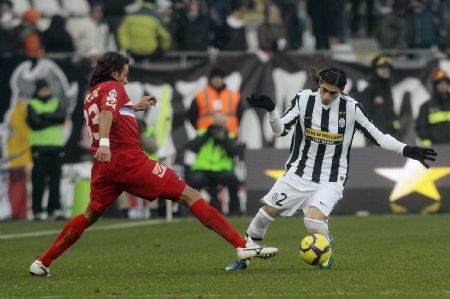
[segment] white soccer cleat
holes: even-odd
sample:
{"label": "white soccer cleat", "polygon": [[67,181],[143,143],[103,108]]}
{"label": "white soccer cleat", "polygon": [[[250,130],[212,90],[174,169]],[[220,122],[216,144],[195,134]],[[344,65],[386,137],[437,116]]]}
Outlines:
{"label": "white soccer cleat", "polygon": [[31,264],[30,269],[29,271],[31,275],[38,276],[50,276],[50,272],[49,268],[44,265],[43,264],[41,261],[37,260]]}
{"label": "white soccer cleat", "polygon": [[275,256],[279,252],[278,248],[272,247],[265,247],[256,243],[254,243],[252,239],[248,237],[247,243],[245,248],[237,248],[237,254],[238,260],[244,260],[251,259],[255,257],[265,258],[269,258]]}

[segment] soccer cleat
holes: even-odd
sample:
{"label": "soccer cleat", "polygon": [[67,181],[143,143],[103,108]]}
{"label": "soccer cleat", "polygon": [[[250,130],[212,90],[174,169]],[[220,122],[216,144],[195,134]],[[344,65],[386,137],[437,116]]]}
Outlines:
{"label": "soccer cleat", "polygon": [[333,251],[330,257],[329,257],[327,261],[326,261],[322,264],[319,265],[319,269],[322,269],[327,270],[331,268],[334,262],[334,254]]}
{"label": "soccer cleat", "polygon": [[249,260],[237,260],[237,261],[231,264],[225,268],[225,271],[236,271],[245,270],[248,266],[250,262]]}
{"label": "soccer cleat", "polygon": [[251,259],[255,257],[265,258],[269,258],[274,256],[279,252],[278,248],[272,247],[265,247],[253,242],[253,241],[249,236],[247,242],[247,243],[245,248],[237,248],[237,252],[238,260],[244,260]]}
{"label": "soccer cleat", "polygon": [[31,264],[29,271],[31,275],[38,276],[50,276],[50,272],[49,268],[44,265],[43,264],[41,261],[37,260]]}

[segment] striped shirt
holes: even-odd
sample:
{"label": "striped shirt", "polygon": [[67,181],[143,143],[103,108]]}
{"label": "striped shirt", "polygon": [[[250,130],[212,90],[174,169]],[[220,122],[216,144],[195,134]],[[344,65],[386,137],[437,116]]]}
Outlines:
{"label": "striped shirt", "polygon": [[340,182],[345,183],[347,177],[351,145],[356,128],[360,131],[375,144],[385,149],[401,154],[405,145],[388,134],[383,134],[368,118],[361,104],[349,96],[342,94],[327,106],[321,103],[319,91],[302,90],[293,98],[289,107],[281,118],[277,114],[276,109],[270,113],[269,118],[273,133],[277,136],[286,136],[290,130],[294,129],[290,149],[290,154],[286,164],[286,170],[306,179],[317,183],[324,182]]}

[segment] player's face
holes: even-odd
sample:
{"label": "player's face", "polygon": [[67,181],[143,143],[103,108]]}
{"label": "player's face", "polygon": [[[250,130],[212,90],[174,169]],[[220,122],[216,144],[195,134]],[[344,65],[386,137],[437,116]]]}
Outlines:
{"label": "player's face", "polygon": [[113,72],[112,75],[116,80],[125,84],[129,83],[128,82],[128,79],[129,67],[127,64],[123,66],[123,68],[121,72]]}
{"label": "player's face", "polygon": [[338,87],[334,85],[332,85],[322,81],[319,85],[320,96],[322,104],[327,105],[331,104],[340,94],[342,90]]}

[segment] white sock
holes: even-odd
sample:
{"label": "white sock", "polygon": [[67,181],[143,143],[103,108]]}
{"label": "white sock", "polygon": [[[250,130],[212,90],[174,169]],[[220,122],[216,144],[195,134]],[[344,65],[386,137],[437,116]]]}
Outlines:
{"label": "white sock", "polygon": [[324,236],[328,239],[329,242],[331,242],[331,238],[329,234],[328,226],[327,221],[323,220],[314,219],[305,217],[304,220],[305,227],[306,227],[308,231],[312,234],[316,233],[320,234]]}
{"label": "white sock", "polygon": [[250,236],[253,240],[258,242],[259,241],[263,240],[264,237],[268,227],[275,219],[268,214],[268,213],[263,210],[263,208],[260,208],[258,212],[251,222],[247,230],[246,236]]}

